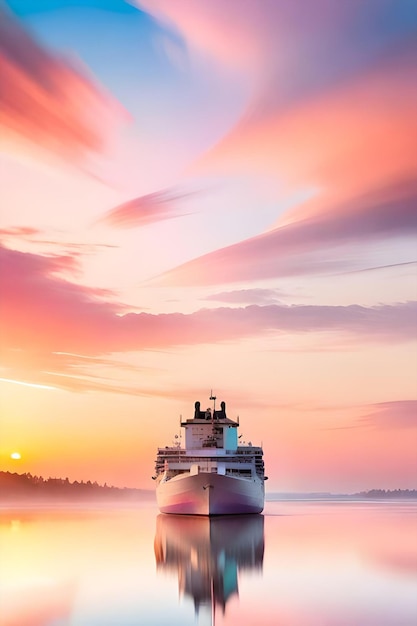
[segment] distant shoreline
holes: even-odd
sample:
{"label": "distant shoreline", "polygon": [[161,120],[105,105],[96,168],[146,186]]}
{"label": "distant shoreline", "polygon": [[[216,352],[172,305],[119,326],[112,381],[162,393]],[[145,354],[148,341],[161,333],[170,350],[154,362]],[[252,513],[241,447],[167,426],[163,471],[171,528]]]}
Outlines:
{"label": "distant shoreline", "polygon": [[305,493],[282,493],[278,492],[265,494],[265,500],[270,502],[279,501],[285,502],[286,501],[290,502],[300,500],[335,501],[341,502],[379,500],[417,500],[417,489],[371,489],[368,491],[360,491],[356,493],[329,493],[325,492]]}
{"label": "distant shoreline", "polygon": [[385,502],[390,501],[404,501],[417,500],[417,490],[394,490],[383,493],[373,494],[370,492],[362,492],[351,494],[326,494],[304,493],[270,493],[265,495],[266,502],[294,502],[298,501],[337,502],[368,502],[372,501],[374,502],[381,501]]}
{"label": "distant shoreline", "polygon": [[[134,502],[140,500],[147,500],[154,497],[153,489],[122,488],[99,484],[95,482],[74,481],[58,478],[45,478],[33,475],[29,473],[22,474],[0,471],[0,504],[19,504],[26,501],[36,502],[40,504],[53,502],[57,503],[110,502]],[[335,494],[326,492],[300,493],[271,492],[266,494],[265,498],[266,502],[283,501],[329,501],[412,500],[417,500],[417,489],[412,490],[406,489],[387,490],[383,489],[372,489],[372,490],[349,494]]]}
{"label": "distant shoreline", "polygon": [[32,501],[41,503],[55,501],[65,502],[108,501],[134,501],[138,499],[147,499],[153,494],[152,490],[129,488],[121,488],[104,485],[89,481],[78,481],[70,482],[68,478],[64,479],[58,478],[45,478],[29,474],[20,474],[0,471],[0,503]]}

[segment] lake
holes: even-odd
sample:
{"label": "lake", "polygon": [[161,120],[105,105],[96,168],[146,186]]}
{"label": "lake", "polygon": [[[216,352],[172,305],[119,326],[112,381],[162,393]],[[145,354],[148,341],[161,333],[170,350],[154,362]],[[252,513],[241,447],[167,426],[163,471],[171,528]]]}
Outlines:
{"label": "lake", "polygon": [[160,515],[152,500],[135,505],[57,508],[0,510],[0,626],[204,626],[355,626],[416,626],[417,620],[417,502],[267,502],[263,515],[218,518],[214,519]]}

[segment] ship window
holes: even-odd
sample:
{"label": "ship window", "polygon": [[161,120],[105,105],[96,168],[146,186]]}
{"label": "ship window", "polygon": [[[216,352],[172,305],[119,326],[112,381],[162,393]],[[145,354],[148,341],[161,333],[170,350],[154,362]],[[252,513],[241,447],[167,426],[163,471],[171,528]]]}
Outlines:
{"label": "ship window", "polygon": [[252,475],[252,473],[251,469],[233,469],[227,468],[226,470],[226,474],[230,475],[239,476],[248,476],[248,477]]}

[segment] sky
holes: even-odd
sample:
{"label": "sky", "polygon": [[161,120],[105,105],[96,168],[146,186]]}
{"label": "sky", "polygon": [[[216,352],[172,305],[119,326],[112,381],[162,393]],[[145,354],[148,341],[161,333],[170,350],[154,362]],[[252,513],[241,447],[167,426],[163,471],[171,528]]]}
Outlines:
{"label": "sky", "polygon": [[268,491],[311,491],[352,492],[375,488],[416,488],[417,464],[417,209],[417,95],[416,56],[417,4],[412,0],[193,0],[10,0],[0,3],[0,333],[0,470],[151,489],[156,447],[173,444],[181,418],[192,418],[195,400],[209,404],[210,391],[226,403],[229,418],[240,418],[242,441],[264,447]]}

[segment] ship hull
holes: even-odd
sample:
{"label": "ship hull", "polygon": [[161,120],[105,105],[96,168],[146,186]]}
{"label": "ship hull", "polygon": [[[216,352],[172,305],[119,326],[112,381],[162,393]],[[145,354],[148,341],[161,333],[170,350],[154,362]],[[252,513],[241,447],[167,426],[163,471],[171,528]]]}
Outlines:
{"label": "ship hull", "polygon": [[259,478],[249,479],[233,477],[212,473],[200,473],[194,475],[184,474],[167,481],[161,481],[157,487],[156,491],[158,506],[162,513],[194,515],[221,515],[258,513],[262,512],[264,505],[264,484]]}

